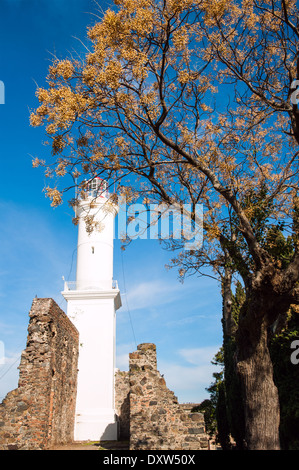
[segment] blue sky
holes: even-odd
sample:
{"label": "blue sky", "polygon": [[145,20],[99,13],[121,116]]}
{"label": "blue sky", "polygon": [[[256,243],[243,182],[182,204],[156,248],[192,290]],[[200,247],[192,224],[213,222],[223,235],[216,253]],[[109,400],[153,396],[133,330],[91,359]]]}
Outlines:
{"label": "blue sky", "polygon": [[[5,364],[0,365],[0,399],[17,386],[19,357],[26,344],[29,311],[34,297],[51,297],[66,311],[66,305],[61,293],[63,286],[62,276],[70,280],[75,280],[75,251],[78,231],[72,224],[72,209],[66,204],[54,210],[43,194],[44,178],[40,170],[32,168],[32,157],[44,158],[50,149],[42,144],[45,139],[44,130],[29,127],[29,112],[38,105],[35,95],[36,85],[43,86],[52,54],[63,58],[73,51],[80,51],[82,46],[75,37],[84,40],[87,26],[94,22],[95,4],[92,0],[0,0],[0,79],[5,85],[5,104],[0,106],[0,153],[1,161],[0,184],[0,338],[5,348]],[[175,392],[181,402],[199,402],[209,396],[205,389],[212,382],[212,373],[217,370],[210,362],[222,343],[221,318],[221,302],[218,283],[207,277],[191,277],[182,284],[177,280],[177,271],[164,269],[172,254],[163,250],[156,240],[136,240],[121,254],[120,242],[116,239],[114,255],[114,278],[118,280],[123,305],[117,314],[117,367],[123,370],[128,369],[128,354],[136,349],[136,343],[151,342],[157,344],[158,368],[165,377],[168,387]],[[110,4],[101,0],[98,4],[104,9]]]}

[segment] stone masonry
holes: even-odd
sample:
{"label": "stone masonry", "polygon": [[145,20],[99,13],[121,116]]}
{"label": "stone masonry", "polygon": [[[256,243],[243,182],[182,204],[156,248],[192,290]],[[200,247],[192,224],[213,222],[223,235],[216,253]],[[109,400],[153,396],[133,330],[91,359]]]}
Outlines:
{"label": "stone masonry", "polygon": [[122,428],[128,430],[130,427],[130,450],[199,450],[208,449],[209,441],[204,428],[204,419],[202,413],[191,413],[189,409],[185,410],[184,406],[179,404],[173,392],[168,389],[164,379],[157,369],[156,346],[150,343],[146,343],[138,346],[136,351],[130,354],[130,365],[129,372],[117,372],[116,377],[116,384],[117,410]]}
{"label": "stone masonry", "polygon": [[125,371],[117,371],[115,375],[115,405],[116,413],[118,417],[119,429],[119,439],[124,440],[129,440],[130,436],[130,381],[129,372]]}
{"label": "stone masonry", "polygon": [[0,406],[0,450],[14,450],[47,449],[56,444],[70,443],[73,439],[77,377],[77,368],[79,341],[78,332],[65,314],[52,299],[37,299],[33,301],[29,317],[30,317],[26,349],[22,353],[19,369],[19,379],[18,388],[8,393]]}
{"label": "stone masonry", "polygon": [[[0,450],[44,450],[72,442],[74,428],[79,342],[79,333],[66,315],[52,299],[37,299],[33,301],[29,316],[29,322],[26,348],[22,354],[19,369],[19,379],[18,388],[8,393],[0,406]],[[173,392],[168,389],[164,379],[157,369],[156,347],[152,342],[138,345],[137,350],[130,354],[129,372],[117,371],[115,378],[115,404],[119,422],[119,438],[129,440],[131,450],[200,450],[209,448],[209,441],[204,428],[204,419],[202,413],[191,413],[189,405],[180,405]]]}

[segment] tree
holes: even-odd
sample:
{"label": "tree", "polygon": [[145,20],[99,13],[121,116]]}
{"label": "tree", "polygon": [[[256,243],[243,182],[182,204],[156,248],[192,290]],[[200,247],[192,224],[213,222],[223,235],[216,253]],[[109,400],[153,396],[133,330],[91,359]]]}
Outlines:
{"label": "tree", "polygon": [[217,402],[214,405],[213,400],[214,399],[205,399],[201,404],[196,406],[190,411],[193,412],[202,412],[204,415],[205,428],[205,432],[209,434],[210,437],[216,436],[215,435],[217,429],[217,425],[215,415],[215,410]]}
{"label": "tree", "polygon": [[[224,387],[223,371],[213,373],[214,382],[206,389],[210,395],[210,399],[206,399],[200,404],[194,407],[191,411],[194,412],[204,412],[205,427],[206,431],[210,436],[211,438],[215,438],[216,442],[220,444],[223,450],[230,448],[229,437],[229,433],[227,420],[226,405],[224,397],[225,392]],[[223,366],[223,347],[217,353],[211,362],[214,365],[218,365]]]}
{"label": "tree", "polygon": [[293,364],[290,359],[291,347],[293,340],[298,341],[299,333],[298,305],[290,307],[287,317],[287,323],[274,332],[272,340],[270,344],[270,352],[274,369],[274,378],[278,388],[279,394],[281,415],[280,426],[280,436],[282,449],[287,450],[299,450],[299,433],[298,429],[299,419],[299,398],[298,381],[299,377],[298,364]]}
{"label": "tree", "polygon": [[[211,395],[211,400],[214,406],[214,410],[217,427],[216,440],[221,446],[223,450],[231,450],[230,435],[230,429],[227,410],[226,390],[225,387],[224,372],[220,372],[218,373],[214,373],[213,376],[215,380],[210,386],[207,390]],[[224,365],[224,351],[222,347],[213,360],[212,364]]]}
{"label": "tree", "polygon": [[[238,379],[235,368],[235,336],[236,328],[232,328],[228,333],[224,326],[223,346],[211,363],[223,366],[223,371],[213,375],[215,380],[208,389],[211,398],[203,402],[196,410],[204,412],[207,431],[212,430],[211,434],[216,436],[223,450],[230,449],[230,435],[235,440],[236,449],[243,450],[244,430],[243,416],[241,406]],[[274,379],[278,389],[280,406],[280,424],[279,428],[281,445],[283,450],[297,450],[299,445],[298,422],[299,422],[298,375],[297,360],[290,360],[290,356],[294,342],[298,345],[299,331],[298,305],[292,305],[287,314],[287,322],[283,325],[279,319],[273,326],[269,338],[269,348],[274,370]],[[245,294],[241,284],[237,281],[234,295],[231,291],[231,316],[235,326],[238,322],[240,310],[245,299]],[[280,242],[275,249],[281,249],[282,259],[285,255],[285,248],[288,243],[282,243],[283,237],[279,236]]]}
{"label": "tree", "polygon": [[[118,193],[126,196],[127,201],[141,200],[179,206],[186,202],[190,203],[193,218],[197,203],[204,203],[204,242],[201,250],[191,250],[180,257],[181,262],[195,268],[211,265],[216,270],[223,270],[228,255],[245,288],[246,298],[240,313],[236,338],[236,365],[242,388],[245,422],[245,441],[248,449],[279,449],[279,403],[277,389],[273,381],[273,369],[268,347],[268,329],[298,299],[299,255],[298,247],[299,205],[298,195],[297,104],[289,103],[293,88],[293,79],[298,78],[296,41],[298,16],[295,2],[274,1],[232,0],[115,0],[115,8],[107,10],[102,19],[88,30],[88,52],[83,59],[55,60],[49,70],[48,88],[36,90],[40,105],[31,116],[32,126],[45,125],[47,134],[52,144],[52,163],[34,159],[34,166],[45,165],[47,176],[60,180],[45,189],[54,206],[60,203],[63,195],[76,180],[84,192],[84,177],[101,176],[118,184]],[[280,223],[289,234],[294,255],[283,264],[271,248],[272,226]],[[263,224],[255,223],[260,213]]]}
{"label": "tree", "polygon": [[[242,398],[240,391],[240,378],[237,373],[236,355],[237,351],[236,339],[236,335],[239,316],[242,306],[245,300],[245,295],[240,282],[236,283],[235,293],[232,293],[231,276],[226,276],[226,289],[228,292],[223,298],[229,305],[229,310],[223,318],[223,341],[224,381],[223,385],[226,411],[229,433],[234,439],[237,450],[243,450],[245,437],[245,427]],[[227,308],[224,303],[223,307],[224,313]],[[226,268],[227,271],[232,268]]]}

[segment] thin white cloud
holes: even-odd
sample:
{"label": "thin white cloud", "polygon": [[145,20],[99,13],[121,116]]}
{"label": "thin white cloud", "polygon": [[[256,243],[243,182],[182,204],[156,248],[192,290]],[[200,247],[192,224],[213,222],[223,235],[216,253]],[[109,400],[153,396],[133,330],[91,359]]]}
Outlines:
{"label": "thin white cloud", "polygon": [[132,341],[131,343],[127,343],[117,344],[116,349],[116,368],[117,368],[123,371],[128,371],[129,369],[129,353],[135,351],[136,347]]}
{"label": "thin white cloud", "polygon": [[63,288],[63,282],[60,276],[68,274],[71,255],[71,248],[65,235],[47,214],[47,212],[43,213],[34,208],[6,201],[0,200],[1,220],[0,247],[0,267],[1,271],[0,284],[0,339],[5,345],[5,352],[7,356],[5,366],[1,366],[0,377],[5,373],[4,377],[0,381],[0,397],[4,395],[16,385],[18,376],[17,363],[6,373],[5,368],[10,366],[16,351],[22,350],[25,346],[26,342],[28,322],[28,314],[34,297],[51,297],[61,304],[61,296],[60,292]]}
{"label": "thin white cloud", "polygon": [[21,354],[21,351],[9,357],[6,356],[4,364],[0,365],[0,403],[4,399],[8,392],[13,390],[18,387],[19,373],[18,366],[19,366]]}
{"label": "thin white cloud", "polygon": [[180,349],[178,352],[180,356],[184,358],[188,363],[199,366],[200,365],[204,365],[210,362],[213,358],[220,348],[220,346],[217,347],[213,346],[208,346],[208,347],[184,349]]}
{"label": "thin white cloud", "polygon": [[[177,352],[179,359],[175,362],[164,360],[159,360],[159,351],[157,351],[158,355],[158,369],[165,379],[167,387],[178,397],[180,403],[190,402],[199,403],[210,396],[206,390],[213,381],[213,373],[221,370],[220,368],[210,363],[220,347],[216,345],[199,348],[182,349]],[[117,346],[116,367],[123,371],[128,371],[129,367],[129,353],[135,350],[133,343],[124,343]]]}
{"label": "thin white cloud", "polygon": [[190,315],[180,319],[168,321],[166,325],[167,327],[184,326],[195,324],[202,321],[202,319],[208,318],[207,317],[207,315],[203,315],[199,314],[200,315]]}
{"label": "thin white cloud", "polygon": [[220,368],[210,363],[218,350],[220,346],[198,348],[182,349],[177,352],[179,356],[186,361],[186,364],[178,364],[158,359],[158,368],[165,378],[167,386],[173,391],[178,398],[180,403],[187,402],[199,403],[210,396],[206,390],[213,381],[213,373],[221,370]]}
{"label": "thin white cloud", "polygon": [[128,371],[129,369],[129,358],[128,354],[118,354],[116,357],[116,368],[117,368],[122,371]]}
{"label": "thin white cloud", "polygon": [[[130,310],[135,310],[164,305],[176,302],[179,299],[185,299],[201,292],[201,288],[206,293],[209,286],[215,290],[215,283],[212,285],[207,285],[204,279],[199,280],[194,277],[192,282],[181,284],[175,279],[170,280],[162,277],[158,279],[152,280],[147,280],[137,283],[131,284],[127,290],[127,292],[122,292],[122,297],[128,299],[123,302],[124,304],[128,303]],[[139,271],[142,272],[142,266]],[[191,322],[191,317],[188,318]]]}
{"label": "thin white cloud", "polygon": [[40,292],[53,291],[53,279],[57,284],[57,288],[63,290],[62,274],[67,276],[69,269],[70,249],[64,234],[51,224],[47,216],[36,210],[11,203],[0,201],[0,208],[2,215],[2,229],[0,239],[1,277],[0,296],[13,288],[17,297],[23,297],[24,291],[31,289],[34,298],[36,294],[40,297]]}
{"label": "thin white cloud", "polygon": [[174,299],[174,295],[178,296],[179,294],[177,287],[174,283],[170,283],[166,281],[159,279],[161,280],[147,281],[141,282],[130,287],[130,290],[126,293],[122,294],[127,296],[127,301],[129,305],[130,310],[136,310],[154,306],[157,305],[163,305],[172,302]]}
{"label": "thin white cloud", "polygon": [[215,367],[211,365],[204,365],[197,367],[187,367],[176,365],[169,365],[163,368],[167,386],[173,391],[178,398],[180,403],[188,402],[199,403],[209,397],[206,388],[213,382],[213,372],[215,372]]}

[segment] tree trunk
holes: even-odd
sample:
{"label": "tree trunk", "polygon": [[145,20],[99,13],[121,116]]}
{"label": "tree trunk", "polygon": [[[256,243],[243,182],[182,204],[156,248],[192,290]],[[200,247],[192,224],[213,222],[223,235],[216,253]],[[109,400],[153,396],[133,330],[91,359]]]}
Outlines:
{"label": "tree trunk", "polygon": [[237,371],[239,375],[242,386],[244,404],[245,420],[245,433],[246,449],[251,450],[280,450],[279,434],[280,410],[278,392],[273,379],[273,369],[267,342],[267,327],[262,321],[260,327],[255,323],[250,329],[240,328],[238,332],[238,356]]}
{"label": "tree trunk", "polygon": [[232,269],[229,267],[225,267],[223,280],[222,283],[222,288],[223,310],[223,317],[222,319],[224,336],[232,336],[233,328],[234,323],[232,317],[232,293],[231,289],[232,277]]}

